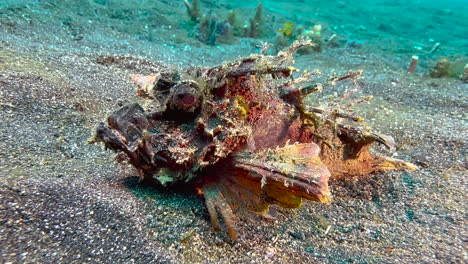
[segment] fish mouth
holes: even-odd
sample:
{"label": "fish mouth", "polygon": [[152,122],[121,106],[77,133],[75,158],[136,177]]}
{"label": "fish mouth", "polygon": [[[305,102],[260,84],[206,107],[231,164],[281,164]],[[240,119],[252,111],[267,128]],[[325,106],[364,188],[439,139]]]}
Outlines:
{"label": "fish mouth", "polygon": [[184,81],[175,85],[172,89],[172,91],[168,99],[169,101],[167,102],[169,110],[182,112],[191,113],[197,112],[201,105],[202,101],[202,92],[200,86],[196,82],[192,81]]}
{"label": "fish mouth", "polygon": [[180,103],[186,107],[189,107],[193,105],[196,101],[196,99],[192,94],[188,93],[180,93],[176,95]]}

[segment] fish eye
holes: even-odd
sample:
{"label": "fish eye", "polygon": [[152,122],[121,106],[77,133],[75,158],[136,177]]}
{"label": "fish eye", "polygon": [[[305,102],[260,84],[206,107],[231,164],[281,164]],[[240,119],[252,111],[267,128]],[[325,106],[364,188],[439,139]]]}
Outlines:
{"label": "fish eye", "polygon": [[168,108],[171,110],[177,110],[187,112],[194,112],[198,109],[201,104],[201,98],[202,100],[201,92],[199,87],[196,82],[190,81],[185,81],[177,84],[171,88],[171,92],[170,97],[168,103]]}

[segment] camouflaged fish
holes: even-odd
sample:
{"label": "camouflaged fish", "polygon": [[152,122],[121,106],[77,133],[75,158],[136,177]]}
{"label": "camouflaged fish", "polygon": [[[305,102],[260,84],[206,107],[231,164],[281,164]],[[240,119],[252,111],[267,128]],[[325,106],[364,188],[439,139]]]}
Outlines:
{"label": "camouflaged fish", "polygon": [[301,207],[302,198],[328,204],[332,199],[328,184],[329,177],[346,177],[393,169],[415,169],[415,165],[399,160],[373,155],[368,150],[375,141],[392,149],[394,144],[392,138],[372,132],[361,124],[361,119],[352,115],[348,108],[359,102],[336,106],[327,109],[307,107],[303,104],[303,99],[310,94],[340,81],[357,79],[362,72],[351,72],[343,76],[330,78],[327,83],[312,83],[313,73],[304,72],[301,76],[293,66],[293,52],[302,47],[312,45],[309,41],[297,41],[290,47],[274,56],[266,55],[266,47],[261,53],[209,68],[196,67],[180,71],[170,70],[155,73],[148,76],[133,75],[132,79],[138,86],[137,95],[141,97],[141,104],[135,103],[123,106],[111,115],[106,122],[98,125],[93,142],[103,142],[106,148],[124,153],[128,162],[138,169],[143,178],[163,185],[186,184],[193,186],[204,197],[214,230],[221,229],[218,214],[222,217],[227,231],[232,241],[237,238],[236,221],[238,216],[251,211],[266,216],[270,205],[274,204],[287,208]]}

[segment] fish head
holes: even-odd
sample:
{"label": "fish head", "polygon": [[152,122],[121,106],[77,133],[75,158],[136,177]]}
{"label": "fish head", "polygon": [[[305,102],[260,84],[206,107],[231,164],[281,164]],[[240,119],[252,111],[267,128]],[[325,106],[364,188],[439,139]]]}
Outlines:
{"label": "fish head", "polygon": [[108,148],[123,152],[127,155],[129,162],[138,168],[145,177],[155,178],[165,185],[169,184],[189,181],[197,177],[204,168],[214,165],[227,158],[233,153],[247,149],[258,113],[260,91],[254,89],[256,80],[252,77],[241,80],[229,78],[224,82],[215,84],[206,82],[209,72],[203,72],[203,69],[192,70],[181,73],[160,73],[148,76],[133,75],[132,79],[138,85],[137,94],[143,99],[142,103],[135,103],[124,106],[112,114],[107,120],[107,124],[101,122],[96,131],[96,137],[105,144]]}

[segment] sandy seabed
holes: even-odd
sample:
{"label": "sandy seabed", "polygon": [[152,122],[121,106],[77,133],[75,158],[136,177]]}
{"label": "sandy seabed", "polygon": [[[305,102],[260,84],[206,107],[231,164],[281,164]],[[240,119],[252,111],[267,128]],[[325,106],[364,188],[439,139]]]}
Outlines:
{"label": "sandy seabed", "polygon": [[[326,22],[344,40],[339,47],[326,49],[322,52],[297,57],[297,69],[320,69],[324,79],[329,73],[361,69],[366,73],[358,82],[360,95],[375,95],[370,104],[360,105],[357,110],[375,129],[396,139],[398,149],[393,154],[379,148],[374,150],[415,163],[420,169],[414,172],[387,172],[360,178],[334,180],[330,182],[334,200],[330,206],[307,201],[302,208],[293,211],[279,209],[276,221],[266,221],[254,218],[240,222],[240,240],[232,245],[223,233],[213,233],[202,200],[193,193],[177,192],[139,184],[135,171],[113,161],[114,154],[87,143],[96,124],[121,105],[137,100],[129,76],[136,73],[147,74],[168,66],[213,65],[255,52],[259,43],[272,40],[242,38],[230,45],[208,46],[194,39],[182,20],[188,20],[182,2],[154,1],[138,14],[137,7],[115,7],[112,16],[99,9],[91,15],[90,10],[101,2],[82,6],[83,12],[73,8],[73,1],[18,2],[14,4],[0,3],[0,263],[370,263],[463,263],[467,261],[467,170],[468,86],[455,78],[432,79],[426,75],[439,56],[466,59],[468,44],[462,37],[468,19],[463,9],[406,7],[399,2],[370,6],[351,1],[305,4],[301,1],[265,2],[265,16],[275,18],[275,27],[290,19],[299,23]],[[233,8],[252,13],[256,5],[232,6],[220,0],[211,7],[222,14]],[[409,57],[420,53],[421,62],[415,74],[406,73]],[[431,37],[443,43],[438,54],[422,53],[419,48],[431,49]],[[408,11],[407,19],[391,19],[382,12]],[[324,91],[325,95],[343,91],[348,83]],[[376,14],[383,26],[375,24],[365,14]],[[346,40],[360,39],[362,45],[347,45]],[[414,27],[408,27],[412,17],[415,21]],[[110,56],[119,58],[112,60],[102,59]]]}

